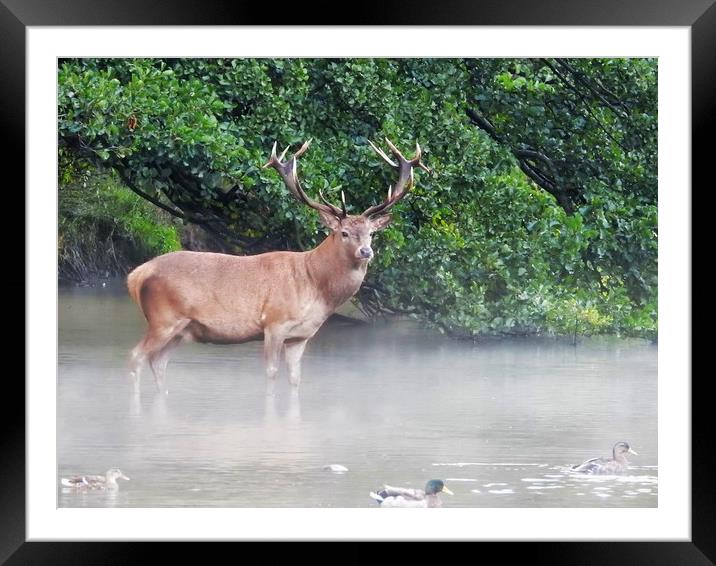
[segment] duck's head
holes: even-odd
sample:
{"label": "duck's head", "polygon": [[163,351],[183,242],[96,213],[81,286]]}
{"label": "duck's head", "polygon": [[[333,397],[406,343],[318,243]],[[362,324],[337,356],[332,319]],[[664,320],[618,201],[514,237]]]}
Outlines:
{"label": "duck's head", "polygon": [[434,480],[430,480],[426,483],[425,490],[426,495],[435,495],[441,492],[446,493],[450,495],[454,495],[452,491],[447,488],[442,480],[432,479]]}
{"label": "duck's head", "polygon": [[628,453],[638,455],[638,453],[632,449],[628,443],[622,441],[614,445],[613,450],[613,454],[615,458],[618,456],[622,456]]}
{"label": "duck's head", "polygon": [[119,468],[112,468],[107,471],[106,477],[108,481],[112,481],[118,479],[130,480],[130,478],[125,475]]}

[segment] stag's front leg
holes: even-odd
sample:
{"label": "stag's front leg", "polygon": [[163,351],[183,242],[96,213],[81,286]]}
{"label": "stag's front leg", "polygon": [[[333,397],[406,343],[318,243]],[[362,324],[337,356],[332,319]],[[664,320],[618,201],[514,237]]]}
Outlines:
{"label": "stag's front leg", "polygon": [[301,359],[308,341],[309,340],[299,340],[301,341],[285,342],[285,357],[288,368],[289,379],[289,383],[297,390],[300,384],[301,374]]}
{"label": "stag's front leg", "polygon": [[276,377],[278,370],[280,353],[284,342],[284,335],[277,329],[266,329],[264,333],[264,351],[265,365],[267,380],[267,384],[266,395],[274,395]]}

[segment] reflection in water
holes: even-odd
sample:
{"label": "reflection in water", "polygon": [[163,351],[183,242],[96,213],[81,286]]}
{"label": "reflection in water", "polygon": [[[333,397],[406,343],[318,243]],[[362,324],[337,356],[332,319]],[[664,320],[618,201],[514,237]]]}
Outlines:
{"label": "reflection in water", "polygon": [[301,420],[300,401],[298,390],[292,389],[289,399],[289,404],[287,412],[287,421],[293,425],[299,425]]}
{"label": "reflection in water", "polygon": [[167,396],[163,393],[158,393],[153,396],[151,410],[151,418],[157,422],[162,422],[166,421],[167,417]]}
{"label": "reflection in water", "polygon": [[120,489],[94,490],[84,491],[80,489],[76,489],[64,487],[60,489],[61,498],[75,503],[70,506],[79,507],[127,507],[127,503],[128,498],[126,492],[122,493]]}
{"label": "reflection in water", "polygon": [[[405,323],[357,327],[334,324],[323,327],[306,351],[300,397],[288,384],[284,366],[278,376],[275,395],[267,397],[260,341],[237,346],[185,345],[176,350],[168,367],[169,396],[156,394],[151,372],[145,371],[138,395],[133,395],[126,374],[127,355],[144,330],[144,321],[127,296],[104,289],[60,292],[59,315],[58,428],[58,476],[119,467],[133,479],[116,492],[68,493],[58,487],[60,507],[157,507],[180,506],[221,507],[371,507],[368,493],[381,483],[421,488],[427,479],[442,478],[456,495],[444,501],[445,507],[655,507],[658,497],[656,386],[657,347],[642,342],[607,339],[584,340],[577,348],[559,341],[523,339],[473,344],[450,340]],[[568,472],[570,467],[625,439],[638,451],[623,476],[584,476]],[[326,467],[339,462],[350,471],[334,474]]]}
{"label": "reflection in water", "polygon": [[265,397],[264,420],[264,424],[266,429],[272,428],[276,427],[278,423],[278,419],[276,411],[276,401],[275,396],[268,395]]}
{"label": "reflection in water", "polygon": [[264,428],[266,431],[273,430],[281,430],[294,426],[299,425],[301,421],[300,400],[298,393],[292,390],[288,399],[288,405],[285,412],[285,418],[279,418],[276,407],[276,397],[267,395],[264,400]]}
{"label": "reflection in water", "polygon": [[141,405],[141,394],[137,391],[133,391],[128,395],[129,401],[129,416],[136,417],[141,415],[142,406]]}

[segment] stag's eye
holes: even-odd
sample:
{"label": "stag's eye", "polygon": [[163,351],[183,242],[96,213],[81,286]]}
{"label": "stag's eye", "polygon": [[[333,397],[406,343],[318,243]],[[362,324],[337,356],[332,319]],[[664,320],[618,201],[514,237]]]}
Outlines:
{"label": "stag's eye", "polygon": [[341,233],[344,238],[345,238],[349,237],[349,233],[345,231],[341,231],[343,232]]}

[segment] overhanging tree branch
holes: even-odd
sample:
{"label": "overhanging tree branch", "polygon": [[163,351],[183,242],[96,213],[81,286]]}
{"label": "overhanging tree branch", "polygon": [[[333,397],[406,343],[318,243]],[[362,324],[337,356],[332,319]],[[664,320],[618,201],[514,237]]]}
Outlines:
{"label": "overhanging tree branch", "polygon": [[137,187],[127,172],[125,168],[116,166],[115,168],[126,186],[131,190],[143,198],[174,216],[188,222],[198,225],[215,236],[231,244],[244,248],[252,248],[265,237],[265,235],[257,238],[247,238],[229,232],[221,220],[215,217],[214,218],[200,217],[203,211],[195,210],[195,214],[186,214],[179,209],[168,206]]}
{"label": "overhanging tree branch", "polygon": [[467,108],[466,113],[473,123],[479,127],[484,131],[490,135],[496,142],[503,143],[496,131],[493,125],[483,116],[471,108]]}
{"label": "overhanging tree branch", "polygon": [[[495,141],[507,147],[516,158],[520,168],[530,179],[547,192],[554,196],[558,203],[568,214],[572,214],[575,208],[571,192],[577,198],[580,192],[573,187],[569,191],[564,181],[552,159],[540,151],[529,149],[516,149],[503,141],[490,121],[472,108],[467,108],[466,113],[471,122],[483,130]],[[537,166],[537,161],[545,165],[550,173],[547,173]]]}
{"label": "overhanging tree branch", "polygon": [[624,118],[628,118],[628,108],[625,103],[618,99],[619,98],[604,87],[595,79],[596,84],[613,98],[613,101],[608,99],[601,93],[595,87],[591,80],[584,75],[584,73],[573,68],[565,59],[557,58],[556,62],[572,74],[571,75],[591,92],[617,115]]}
{"label": "overhanging tree branch", "polygon": [[542,59],[542,60],[568,88],[574,92],[583,101],[585,110],[592,118],[597,125],[607,136],[611,140],[622,148],[626,153],[629,150],[617,139],[614,136],[598,118],[591,109],[589,102],[583,93],[574,85],[551,63],[546,59]]}
{"label": "overhanging tree branch", "polygon": [[131,190],[141,197],[147,200],[156,206],[176,217],[185,220],[186,216],[179,210],[168,206],[140,189],[135,185],[127,174],[125,169],[120,167],[115,167],[115,169],[126,186]]}

